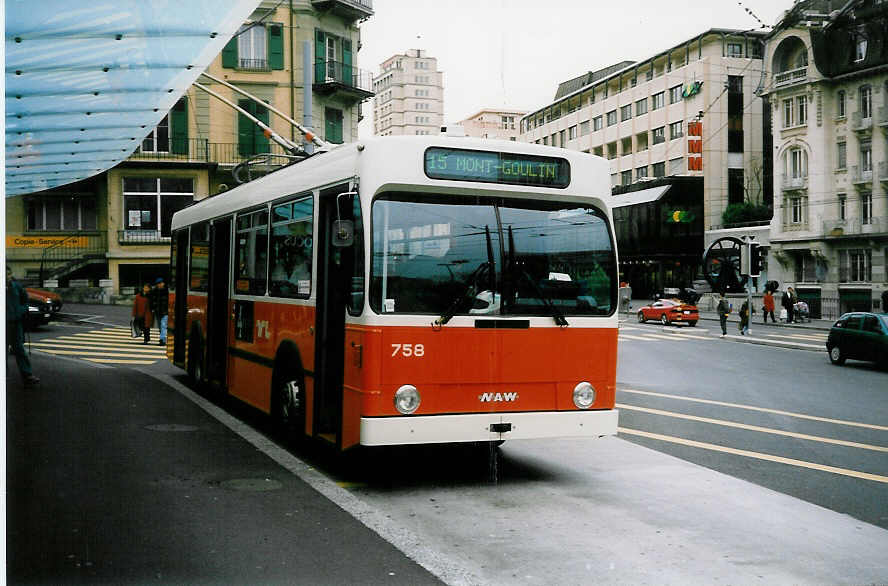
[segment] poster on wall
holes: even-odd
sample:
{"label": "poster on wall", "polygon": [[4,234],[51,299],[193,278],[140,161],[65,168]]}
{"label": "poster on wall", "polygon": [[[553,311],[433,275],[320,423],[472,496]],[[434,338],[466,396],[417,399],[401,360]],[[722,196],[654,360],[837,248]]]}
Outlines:
{"label": "poster on wall", "polygon": [[129,213],[128,227],[141,227],[141,220],[142,214],[140,210],[130,210]]}

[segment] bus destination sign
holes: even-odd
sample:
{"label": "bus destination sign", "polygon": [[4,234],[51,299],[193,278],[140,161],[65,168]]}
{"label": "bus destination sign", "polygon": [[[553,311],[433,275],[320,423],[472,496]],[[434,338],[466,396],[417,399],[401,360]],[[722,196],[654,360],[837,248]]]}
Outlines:
{"label": "bus destination sign", "polygon": [[425,172],[428,178],[521,185],[526,186],[564,188],[570,184],[570,166],[568,161],[561,158],[499,152],[480,151],[437,147],[431,147],[425,151]]}

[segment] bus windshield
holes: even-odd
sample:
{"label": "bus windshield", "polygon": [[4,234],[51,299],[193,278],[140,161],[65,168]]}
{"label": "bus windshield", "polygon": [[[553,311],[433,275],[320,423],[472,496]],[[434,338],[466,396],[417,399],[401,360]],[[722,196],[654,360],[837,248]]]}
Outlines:
{"label": "bus windshield", "polygon": [[468,197],[396,192],[383,194],[372,205],[373,256],[370,292],[372,309],[378,313],[442,315],[444,323],[452,315],[504,315],[553,316],[559,324],[559,316],[609,316],[616,308],[616,268],[615,255],[606,215],[593,206],[561,201]]}

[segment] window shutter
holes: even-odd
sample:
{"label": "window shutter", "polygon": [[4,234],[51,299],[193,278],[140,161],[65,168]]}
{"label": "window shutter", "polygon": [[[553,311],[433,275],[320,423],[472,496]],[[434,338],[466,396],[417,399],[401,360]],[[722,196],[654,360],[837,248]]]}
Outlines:
{"label": "window shutter", "polygon": [[238,41],[237,37],[234,37],[226,44],[222,51],[222,66],[225,68],[236,68],[238,63]]}
{"label": "window shutter", "polygon": [[320,30],[316,30],[315,57],[315,74],[314,79],[315,83],[323,83],[326,78],[325,55],[326,48],[325,45],[326,36],[324,32]]}
{"label": "window shutter", "polygon": [[[238,154],[241,156],[249,156],[254,154],[253,143],[253,134],[254,122],[238,111]],[[239,100],[238,105],[243,109],[252,114],[254,110],[250,100]]]}
{"label": "window shutter", "polygon": [[[263,129],[255,123],[252,123],[254,128],[253,141],[253,154],[265,153],[269,152],[269,139],[265,137]],[[269,110],[265,107],[252,102],[253,112],[254,116],[267,126],[269,126]]]}
{"label": "window shutter", "polygon": [[268,47],[270,68],[274,70],[281,70],[284,68],[283,27],[281,23],[272,23],[268,28]]}
{"label": "window shutter", "polygon": [[172,153],[177,154],[188,154],[188,125],[187,106],[186,99],[182,97],[174,106],[170,114],[171,136],[172,141],[171,148]]}
{"label": "window shutter", "polygon": [[352,67],[352,44],[350,40],[344,39],[342,41],[343,69],[343,78],[341,81],[350,86],[354,86]]}

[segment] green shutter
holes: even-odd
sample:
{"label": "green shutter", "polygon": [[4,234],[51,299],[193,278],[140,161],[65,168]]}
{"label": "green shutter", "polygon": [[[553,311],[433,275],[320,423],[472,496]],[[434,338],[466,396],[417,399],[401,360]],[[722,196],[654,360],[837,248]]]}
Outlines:
{"label": "green shutter", "polygon": [[354,86],[352,67],[352,44],[350,40],[344,39],[342,41],[343,69],[343,77],[341,81],[348,86]]}
{"label": "green shutter", "polygon": [[188,125],[187,106],[186,99],[182,97],[175,105],[170,113],[171,137],[172,141],[171,148],[172,153],[177,154],[188,154]]}
{"label": "green shutter", "polygon": [[339,144],[343,143],[343,115],[341,110],[329,108],[325,108],[325,140],[330,143]]}
{"label": "green shutter", "polygon": [[236,68],[238,63],[238,42],[237,37],[233,37],[222,50],[222,66],[226,68]]}
{"label": "green shutter", "polygon": [[325,53],[326,49],[325,44],[325,33],[320,30],[316,30],[315,57],[315,74],[314,79],[315,83],[323,83],[326,77],[325,58]]}
{"label": "green shutter", "polygon": [[268,28],[268,41],[269,63],[272,70],[282,70],[284,67],[284,54],[283,31],[283,26],[279,23],[272,23]]}
{"label": "green shutter", "polygon": [[[269,152],[269,139],[265,137],[263,128],[253,122],[254,131],[253,146],[253,154],[265,153]],[[263,106],[257,104],[253,101],[253,115],[267,126],[269,126],[269,110]]]}
{"label": "green shutter", "polygon": [[[238,111],[238,154],[241,156],[251,156],[254,152],[253,130],[255,123]],[[251,100],[239,100],[238,104],[240,108],[252,114],[254,110]]]}

